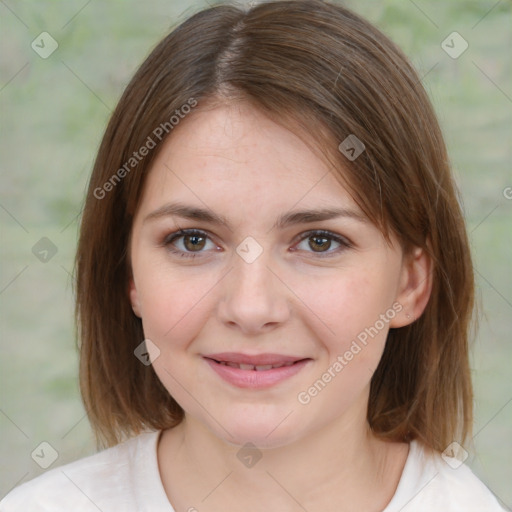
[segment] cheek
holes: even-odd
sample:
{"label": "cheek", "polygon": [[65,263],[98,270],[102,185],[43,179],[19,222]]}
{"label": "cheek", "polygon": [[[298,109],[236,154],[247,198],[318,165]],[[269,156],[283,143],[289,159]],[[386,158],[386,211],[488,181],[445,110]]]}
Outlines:
{"label": "cheek", "polygon": [[[310,317],[317,317],[318,322],[322,324],[322,333],[326,336],[327,344],[336,348],[342,349],[367,328],[372,327],[391,306],[393,301],[393,288],[389,282],[370,270],[348,269],[335,274],[312,278],[302,278],[296,280],[295,288],[298,296],[305,297],[304,302],[311,312]],[[379,322],[378,328],[383,330]]]}
{"label": "cheek", "polygon": [[182,346],[189,340],[194,338],[208,317],[207,307],[208,303],[208,291],[214,287],[217,280],[207,273],[202,273],[195,276],[190,272],[186,274],[186,277],[178,272],[160,272],[156,270],[145,275],[138,287],[138,291],[141,302],[141,313],[145,336],[155,342],[162,349],[172,348],[172,346]]}
{"label": "cheek", "polygon": [[177,272],[172,272],[167,269],[166,273],[161,272],[147,273],[138,288],[142,297],[142,321],[145,338],[151,340],[157,347],[156,357],[151,357],[153,368],[161,382],[173,398],[189,413],[200,415],[202,410],[196,409],[197,403],[189,396],[201,396],[201,380],[196,378],[195,366],[191,366],[190,356],[188,349],[201,332],[211,315],[211,308],[208,303],[208,291],[214,287],[216,280],[206,275],[192,277],[189,272],[185,278]]}
{"label": "cheek", "polygon": [[314,374],[300,391],[296,398],[306,415],[323,417],[328,409],[328,419],[334,419],[352,406],[356,402],[366,406],[362,397],[366,396],[371,379],[381,359],[389,329],[389,323],[397,312],[392,308],[393,296],[384,280],[376,281],[370,273],[352,273],[349,279],[340,277],[329,285],[318,288],[319,293],[311,298],[306,304],[321,317],[322,323],[328,326],[323,328],[320,340],[324,353]]}

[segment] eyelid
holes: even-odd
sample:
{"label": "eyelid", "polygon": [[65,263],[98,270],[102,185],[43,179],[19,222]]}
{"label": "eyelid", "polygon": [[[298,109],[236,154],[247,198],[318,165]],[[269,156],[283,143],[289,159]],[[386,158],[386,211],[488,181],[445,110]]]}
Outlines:
{"label": "eyelid", "polygon": [[346,245],[352,245],[352,242],[348,238],[344,236],[325,229],[312,229],[301,233],[298,237],[298,241],[301,241],[311,236],[316,235],[324,235]]}

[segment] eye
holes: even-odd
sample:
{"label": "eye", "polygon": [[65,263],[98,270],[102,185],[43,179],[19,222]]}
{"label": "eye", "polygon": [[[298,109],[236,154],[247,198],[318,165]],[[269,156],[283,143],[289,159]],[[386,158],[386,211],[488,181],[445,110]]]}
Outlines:
{"label": "eye", "polygon": [[[318,231],[309,232],[302,236],[298,245],[299,249],[315,253],[320,257],[327,257],[341,252],[351,247],[351,243],[345,238],[325,230],[316,230]],[[339,246],[333,250],[329,250],[332,246],[333,242]],[[300,244],[306,245],[307,241],[307,248],[304,247],[300,248]]]}
{"label": "eye", "polygon": [[[167,236],[162,243],[169,251],[182,257],[190,258],[194,258],[207,251],[202,249],[208,249],[208,243],[212,244],[210,248],[215,250],[217,246],[213,243],[207,233],[203,231],[195,229],[180,229],[180,230]],[[299,243],[292,251],[301,250],[312,253],[320,257],[326,257],[333,256],[353,246],[345,237],[323,230],[309,231],[301,236]],[[330,250],[333,243],[338,244],[337,248]],[[300,247],[301,243],[305,245],[307,240],[307,247]]]}
{"label": "eye", "polygon": [[171,252],[179,255],[182,257],[187,257],[192,258],[196,257],[197,253],[202,253],[208,242],[215,248],[216,246],[205,232],[193,229],[186,230],[180,229],[179,231],[171,234],[166,237],[163,243]]}

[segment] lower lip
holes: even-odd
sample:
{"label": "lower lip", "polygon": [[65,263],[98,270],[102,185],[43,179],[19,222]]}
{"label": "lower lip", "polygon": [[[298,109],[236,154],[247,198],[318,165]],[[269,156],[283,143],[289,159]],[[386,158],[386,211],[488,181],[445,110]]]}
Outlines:
{"label": "lower lip", "polygon": [[205,358],[206,361],[215,372],[223,379],[227,382],[235,386],[242,388],[261,389],[273,386],[295,375],[303,369],[310,360],[306,359],[297,362],[292,365],[260,371],[254,370],[245,370],[221,364],[211,359]]}

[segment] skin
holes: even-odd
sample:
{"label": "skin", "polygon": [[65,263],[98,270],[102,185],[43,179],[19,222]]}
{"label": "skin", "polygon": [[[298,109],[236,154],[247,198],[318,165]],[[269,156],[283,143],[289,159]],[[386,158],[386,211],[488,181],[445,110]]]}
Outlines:
{"label": "skin", "polygon": [[[134,312],[142,318],[145,335],[160,351],[151,350],[154,368],[162,383],[185,411],[185,421],[177,427],[163,432],[157,450],[163,487],[176,510],[208,512],[242,509],[247,512],[267,510],[294,511],[381,511],[394,495],[408,452],[407,444],[381,441],[370,432],[366,419],[370,380],[381,358],[389,328],[405,326],[423,313],[431,290],[430,261],[420,249],[404,256],[395,237],[388,246],[378,228],[371,224],[325,163],[296,134],[276,124],[248,103],[240,102],[194,111],[175,128],[152,165],[133,225],[130,249],[133,276],[128,288]],[[204,354],[228,351],[258,354],[270,352],[312,359],[298,374],[270,388],[261,390],[237,388],[222,380],[203,359]],[[398,301],[402,308],[307,405],[299,402],[297,394],[308,389],[349,347],[358,334],[371,326]],[[273,229],[277,217],[290,211],[342,206],[364,218],[343,217]],[[230,227],[174,216],[146,218],[166,203],[177,202],[208,209],[226,218]],[[235,250],[248,235],[256,240],[263,252],[249,264]],[[245,442],[252,442],[263,457],[249,469],[236,456]],[[166,245],[164,241],[181,228],[202,230],[207,236],[196,249],[189,237],[181,237]],[[348,247],[337,242],[308,232],[323,229],[349,240]],[[170,252],[169,247],[197,256],[190,259]]]}

